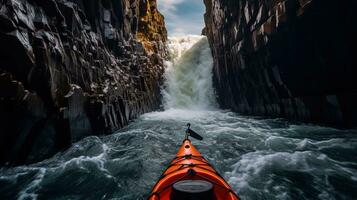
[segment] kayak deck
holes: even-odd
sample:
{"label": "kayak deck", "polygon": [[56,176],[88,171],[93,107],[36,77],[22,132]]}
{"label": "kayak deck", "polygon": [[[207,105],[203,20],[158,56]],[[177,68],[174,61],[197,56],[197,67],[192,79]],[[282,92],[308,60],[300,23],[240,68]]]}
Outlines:
{"label": "kayak deck", "polygon": [[217,200],[239,200],[239,198],[234,192],[229,185],[208,162],[192,144],[189,139],[185,139],[176,156],[162,175],[159,180],[154,187],[148,199],[151,200],[170,200],[173,190],[173,185],[179,181],[190,180],[200,180],[209,182],[213,185],[214,199]]}

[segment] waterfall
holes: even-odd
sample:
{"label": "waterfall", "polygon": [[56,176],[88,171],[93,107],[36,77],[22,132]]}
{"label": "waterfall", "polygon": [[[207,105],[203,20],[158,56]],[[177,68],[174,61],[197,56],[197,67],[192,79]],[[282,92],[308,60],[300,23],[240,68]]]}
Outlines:
{"label": "waterfall", "polygon": [[189,109],[200,110],[211,109],[215,107],[215,98],[212,83],[212,75],[213,61],[208,41],[205,36],[185,36],[183,37],[173,37],[169,38],[169,44],[168,44],[170,56],[170,60],[166,62],[165,83],[162,91],[164,100],[164,105],[165,109]]}

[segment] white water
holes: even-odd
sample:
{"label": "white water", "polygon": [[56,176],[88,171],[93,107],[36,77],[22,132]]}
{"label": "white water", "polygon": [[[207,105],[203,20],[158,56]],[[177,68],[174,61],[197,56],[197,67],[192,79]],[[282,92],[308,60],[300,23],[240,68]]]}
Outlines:
{"label": "white water", "polygon": [[167,68],[165,75],[166,82],[162,91],[164,99],[164,105],[165,109],[170,109],[174,108],[179,109],[192,109],[196,110],[211,109],[215,107],[215,99],[212,84],[212,75],[213,61],[207,38],[203,36],[189,36],[185,37],[175,37],[169,38],[169,48],[171,60],[166,62]]}
{"label": "white water", "polygon": [[206,38],[191,36],[183,38],[171,38],[169,44],[172,58],[168,65],[164,94],[166,111],[148,113],[142,116],[127,127],[112,135],[100,137],[92,136],[79,141],[66,151],[58,154],[52,158],[32,165],[13,168],[0,168],[0,199],[79,199],[141,200],[146,198],[154,184],[175,154],[184,136],[185,123],[191,122],[192,128],[204,137],[203,141],[193,141],[195,145],[240,196],[243,200],[289,199],[325,199],[357,199],[357,130],[342,130],[312,125],[290,123],[282,119],[269,119],[241,116],[235,113],[220,110],[215,107],[211,73],[212,63]]}

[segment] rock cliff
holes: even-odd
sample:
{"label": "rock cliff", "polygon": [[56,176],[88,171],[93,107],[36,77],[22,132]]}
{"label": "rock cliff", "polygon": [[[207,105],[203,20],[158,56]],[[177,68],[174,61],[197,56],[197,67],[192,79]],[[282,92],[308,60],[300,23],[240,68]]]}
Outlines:
{"label": "rock cliff", "polygon": [[290,119],[346,126],[357,126],[357,97],[356,60],[357,30],[354,24],[357,24],[355,10],[357,2],[352,0],[342,2],[330,0],[204,0],[206,7],[205,21],[206,27],[203,31],[209,39],[214,59],[214,83],[221,106],[245,114],[285,117]]}
{"label": "rock cliff", "polygon": [[0,0],[0,148],[0,163],[21,164],[42,160],[67,147],[73,142],[89,135],[97,135],[110,133],[122,127],[140,114],[160,108],[160,84],[164,70],[163,60],[166,56],[165,42],[167,37],[163,16],[158,12],[155,0]]}

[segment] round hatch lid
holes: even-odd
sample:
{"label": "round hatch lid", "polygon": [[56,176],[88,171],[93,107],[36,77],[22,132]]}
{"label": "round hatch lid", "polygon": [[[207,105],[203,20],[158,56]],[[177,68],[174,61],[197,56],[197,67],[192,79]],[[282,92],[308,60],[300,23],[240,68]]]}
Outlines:
{"label": "round hatch lid", "polygon": [[185,199],[204,200],[214,200],[215,198],[213,190],[213,186],[210,182],[202,180],[184,180],[178,182],[173,185],[173,191],[171,196],[171,200]]}

